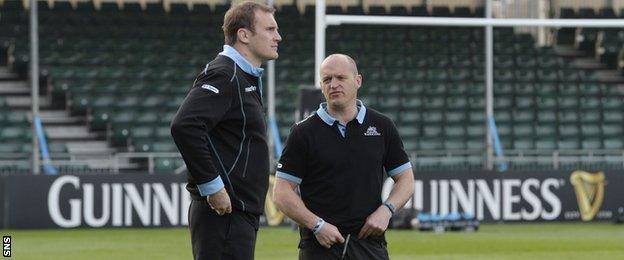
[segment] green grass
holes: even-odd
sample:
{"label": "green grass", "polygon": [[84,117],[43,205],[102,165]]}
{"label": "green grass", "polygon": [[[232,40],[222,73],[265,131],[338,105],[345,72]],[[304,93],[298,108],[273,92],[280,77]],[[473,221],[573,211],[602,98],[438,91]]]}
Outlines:
{"label": "green grass", "polygon": [[[387,237],[391,259],[567,259],[624,259],[624,226],[607,223],[583,223],[565,224],[515,224],[483,225],[478,232],[466,233],[445,233],[439,234],[414,231],[388,231]],[[13,259],[192,259],[188,230],[184,228],[160,229],[88,229],[66,230],[0,230],[1,235],[11,235],[13,240],[12,247]],[[286,228],[261,228],[256,247],[256,259],[297,259],[298,234]]]}

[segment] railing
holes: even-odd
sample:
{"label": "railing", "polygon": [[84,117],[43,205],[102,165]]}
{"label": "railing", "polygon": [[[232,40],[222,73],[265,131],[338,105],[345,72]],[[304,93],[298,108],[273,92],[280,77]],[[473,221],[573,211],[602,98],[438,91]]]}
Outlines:
{"label": "railing", "polygon": [[[81,153],[77,154],[63,153],[50,153],[52,165],[59,168],[62,172],[69,167],[85,166],[85,172],[108,172],[117,173],[121,172],[124,160],[128,160],[128,165],[137,164],[137,161],[147,161],[147,169],[141,165],[137,170],[142,171],[146,171],[151,174],[155,173],[155,158],[173,158],[177,159],[182,157],[179,153],[161,153],[125,152],[123,153]],[[4,153],[0,152],[0,172],[8,172],[12,171],[11,166],[17,166],[26,162],[30,162],[32,158],[32,153]],[[173,172],[178,173],[182,173],[186,167],[180,167]],[[131,162],[134,158],[135,162]]]}
{"label": "railing", "polygon": [[[179,153],[171,152],[167,153],[145,152],[122,152],[120,153],[82,153],[78,154],[62,153],[51,153],[51,162],[53,166],[58,167],[61,172],[68,171],[78,172],[81,170],[66,170],[72,167],[85,166],[85,172],[99,172],[118,173],[122,171],[146,171],[151,174],[155,173],[156,158],[168,158],[177,159],[181,158]],[[624,169],[624,150],[617,150],[598,149],[594,150],[505,150],[504,161],[512,165],[534,165],[556,170],[569,165],[589,164],[607,164]],[[430,165],[459,164],[469,164],[477,168],[483,169],[485,165],[485,154],[483,150],[477,149],[470,150],[426,150],[409,152],[410,158],[415,167]],[[31,153],[12,153],[0,152],[0,172],[10,172],[19,165],[22,172],[30,168]],[[122,167],[125,161],[131,166],[137,163],[139,167],[135,170]],[[183,165],[173,172],[179,174],[187,170]],[[88,167],[96,163],[98,167]],[[494,163],[498,163],[498,158]]]}
{"label": "railing", "polygon": [[[578,149],[574,150],[505,150],[504,159],[495,158],[494,163],[496,164],[502,161],[511,164],[533,164],[551,168],[557,170],[567,165],[609,164],[624,168],[624,150],[601,149],[589,150],[583,150]],[[469,163],[484,166],[485,155],[483,150],[475,149],[473,150],[447,150],[415,151],[410,153],[410,159],[416,166],[439,163]],[[482,160],[474,160],[479,156]]]}
{"label": "railing", "polygon": [[[113,172],[118,173],[120,169],[119,166],[119,160],[123,158],[130,159],[147,159],[148,163],[148,169],[147,169],[150,174],[154,174],[154,168],[155,164],[154,159],[157,158],[181,158],[181,155],[178,153],[145,153],[141,152],[137,153],[131,152],[133,153],[119,153],[115,154],[112,158],[113,162],[112,167]],[[180,168],[175,171],[177,173],[181,173]]]}

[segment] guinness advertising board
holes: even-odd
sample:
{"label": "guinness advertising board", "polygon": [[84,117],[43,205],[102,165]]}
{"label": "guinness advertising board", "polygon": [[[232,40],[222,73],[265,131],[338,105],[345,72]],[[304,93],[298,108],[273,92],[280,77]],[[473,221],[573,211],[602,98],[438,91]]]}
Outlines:
{"label": "guinness advertising board", "polygon": [[[70,175],[48,176],[14,175],[0,177],[0,227],[13,229],[26,228],[127,227],[167,227],[188,225],[188,207],[191,199],[185,188],[185,175],[111,174],[97,175]],[[624,171],[589,172],[579,171],[544,171],[540,172],[507,172],[503,173],[487,172],[416,172],[415,193],[408,205],[422,212],[443,215],[453,212],[467,212],[484,222],[579,221],[611,220],[614,209],[624,206]],[[265,223],[278,226],[285,218],[267,198]],[[384,185],[382,197],[387,197],[393,182],[389,178]]]}
{"label": "guinness advertising board", "polygon": [[3,202],[1,222],[4,228],[38,228],[113,227],[159,227],[188,225],[188,210],[191,199],[185,188],[186,182],[186,175],[110,174],[100,175],[18,176],[5,176],[0,183]]}
{"label": "guinness advertising board", "polygon": [[[581,221],[612,220],[614,210],[624,206],[624,171],[607,171],[589,172],[577,170],[573,171],[507,172],[502,173],[494,172],[415,172],[415,193],[411,201],[407,203],[406,208],[414,207],[417,211],[440,215],[445,215],[453,212],[470,213],[483,222],[553,221]],[[393,180],[387,179],[384,185],[384,198],[389,194]]]}

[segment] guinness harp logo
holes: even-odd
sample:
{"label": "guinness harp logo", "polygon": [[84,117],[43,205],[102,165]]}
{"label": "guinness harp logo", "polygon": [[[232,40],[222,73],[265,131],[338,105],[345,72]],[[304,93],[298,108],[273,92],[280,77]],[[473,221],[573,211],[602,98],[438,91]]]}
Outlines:
{"label": "guinness harp logo", "polygon": [[269,178],[269,186],[267,194],[265,200],[265,207],[264,211],[265,215],[267,221],[270,226],[276,226],[282,223],[285,217],[285,215],[279,210],[275,204],[272,199],[273,195],[273,188],[275,184],[275,176],[271,175]]}
{"label": "guinness harp logo", "polygon": [[571,174],[570,179],[575,191],[578,205],[581,215],[582,221],[591,221],[598,212],[603,202],[604,196],[604,192],[605,176],[603,172],[599,172],[594,174],[582,171],[576,171]]}

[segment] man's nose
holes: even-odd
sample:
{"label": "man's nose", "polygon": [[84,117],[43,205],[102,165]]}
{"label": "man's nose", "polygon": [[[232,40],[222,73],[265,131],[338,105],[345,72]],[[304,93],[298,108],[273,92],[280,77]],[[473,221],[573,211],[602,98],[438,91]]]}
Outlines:
{"label": "man's nose", "polygon": [[332,90],[333,89],[337,88],[339,84],[338,83],[335,79],[332,79],[330,82],[329,86]]}
{"label": "man's nose", "polygon": [[280,34],[278,33],[280,32],[276,32],[276,36],[277,36],[275,40],[278,42],[281,42],[282,40],[282,38]]}

